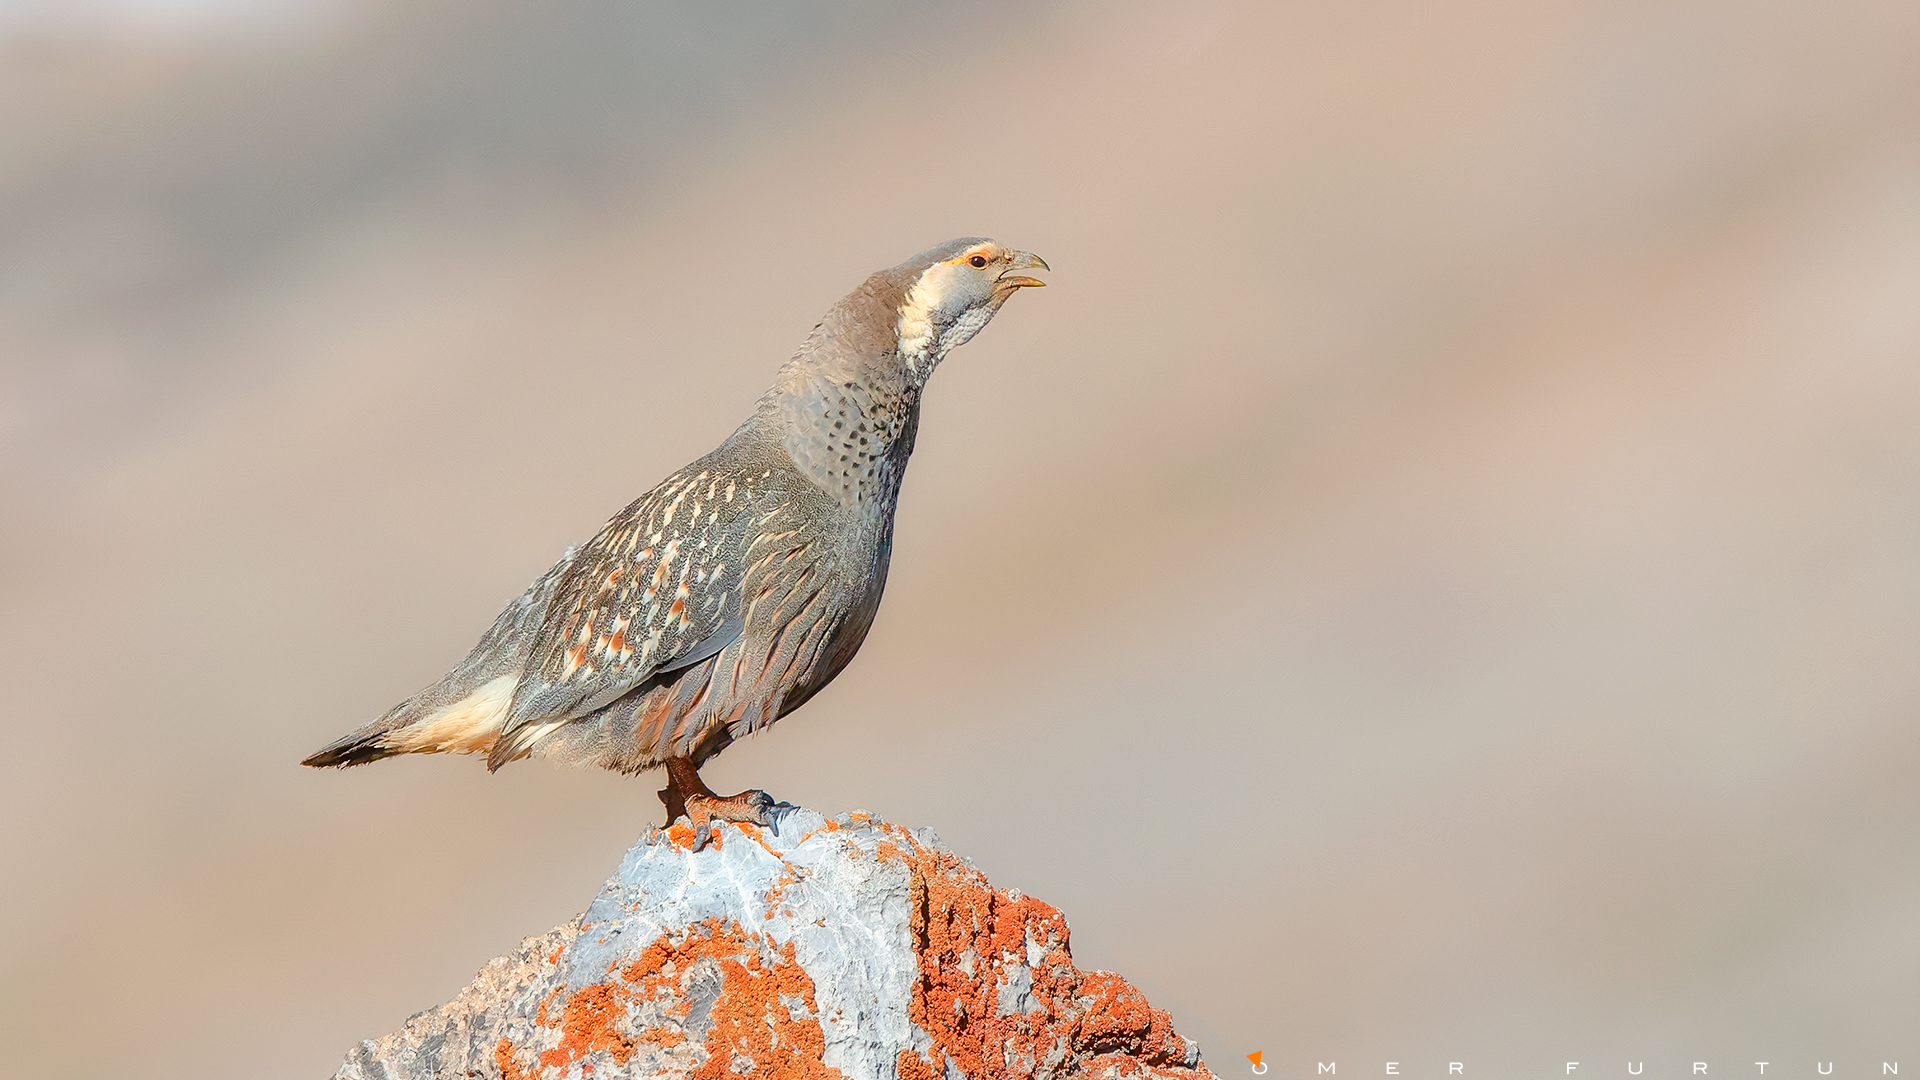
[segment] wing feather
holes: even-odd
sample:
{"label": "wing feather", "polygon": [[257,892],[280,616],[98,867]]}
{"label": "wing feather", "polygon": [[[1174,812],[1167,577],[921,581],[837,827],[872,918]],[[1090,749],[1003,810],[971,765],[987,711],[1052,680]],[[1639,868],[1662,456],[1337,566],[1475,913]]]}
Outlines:
{"label": "wing feather", "polygon": [[805,540],[780,492],[769,486],[764,474],[744,478],[698,463],[640,497],[613,518],[573,559],[555,593],[529,652],[527,665],[488,763],[490,770],[527,753],[536,742],[569,721],[588,715],[664,674],[693,666],[716,655],[742,636],[746,618],[741,587],[749,568],[747,553],[755,544],[781,552]]}

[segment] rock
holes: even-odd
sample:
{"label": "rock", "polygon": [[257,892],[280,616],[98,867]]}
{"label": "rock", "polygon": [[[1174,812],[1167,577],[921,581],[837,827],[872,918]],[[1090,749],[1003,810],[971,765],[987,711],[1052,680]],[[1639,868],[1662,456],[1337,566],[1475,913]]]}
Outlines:
{"label": "rock", "polygon": [[1194,1043],[1174,1033],[1169,1018],[1119,975],[1074,967],[1062,913],[1016,891],[999,891],[927,829],[911,831],[856,812],[831,821],[808,809],[789,809],[776,829],[721,825],[707,849],[694,853],[688,825],[653,830],[634,846],[582,917],[492,961],[454,1001],[411,1018],[401,1030],[353,1050],[335,1080],[374,1080],[688,1077],[855,1078],[859,1080],[986,1080],[999,1077],[1211,1078]]}

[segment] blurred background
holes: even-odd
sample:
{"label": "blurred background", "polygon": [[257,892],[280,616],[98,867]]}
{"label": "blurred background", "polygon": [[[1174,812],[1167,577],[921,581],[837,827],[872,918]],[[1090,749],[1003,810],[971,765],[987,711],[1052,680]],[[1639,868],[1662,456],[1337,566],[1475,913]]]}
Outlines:
{"label": "blurred background", "polygon": [[350,1046],[454,995],[484,962],[577,913],[659,809],[654,778],[434,757],[321,774],[294,763],[436,677],[562,548],[731,430],[820,313],[867,274],[948,237],[984,233],[1045,255],[1052,288],[1024,294],[934,379],[902,508],[889,598],[858,662],[805,710],[713,762],[710,783],[934,828],[993,877],[1064,909],[1081,963],[1126,973],[1230,1076],[1258,1049],[1278,1073],[1468,1072],[1691,1075],[1689,1066],[1877,1077],[1882,1060],[1920,1064],[1920,5],[1900,0],[1289,0],[753,3],[261,0],[0,1],[0,813],[0,1038],[15,1076],[243,1078],[327,1076]]}

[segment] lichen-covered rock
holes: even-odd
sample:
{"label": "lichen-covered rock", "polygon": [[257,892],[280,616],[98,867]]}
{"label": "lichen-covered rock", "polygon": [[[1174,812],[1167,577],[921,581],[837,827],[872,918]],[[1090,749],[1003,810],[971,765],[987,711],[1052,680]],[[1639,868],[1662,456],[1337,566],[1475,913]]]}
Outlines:
{"label": "lichen-covered rock", "polygon": [[506,1080],[724,1076],[933,1080],[1080,1076],[1210,1078],[1194,1044],[1173,1032],[1169,1018],[1117,974],[1079,971],[1071,962],[1066,921],[1056,909],[1013,891],[998,891],[928,830],[910,831],[855,812],[830,822],[808,809],[786,811],[777,830],[726,824],[699,853],[684,823],[642,838],[582,917],[489,964],[459,997],[350,1053],[336,1080],[496,1077]]}

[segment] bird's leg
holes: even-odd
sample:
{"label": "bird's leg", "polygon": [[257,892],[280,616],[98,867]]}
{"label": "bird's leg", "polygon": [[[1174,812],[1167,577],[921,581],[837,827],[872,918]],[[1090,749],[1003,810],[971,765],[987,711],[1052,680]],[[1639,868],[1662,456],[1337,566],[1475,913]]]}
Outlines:
{"label": "bird's leg", "polygon": [[761,826],[770,826],[774,801],[764,791],[750,789],[731,796],[720,796],[707,787],[699,776],[697,767],[690,757],[676,757],[667,759],[668,787],[658,793],[667,811],[669,825],[683,815],[695,826],[695,851],[704,848],[713,821],[749,822]]}
{"label": "bird's leg", "polygon": [[667,758],[665,765],[668,777],[668,786],[657,793],[665,808],[669,826],[681,817],[688,816],[688,796],[715,797],[715,793],[708,788],[700,778],[697,767],[691,759],[686,757]]}

